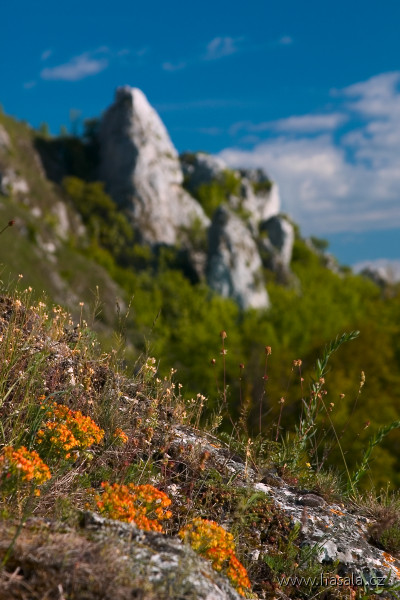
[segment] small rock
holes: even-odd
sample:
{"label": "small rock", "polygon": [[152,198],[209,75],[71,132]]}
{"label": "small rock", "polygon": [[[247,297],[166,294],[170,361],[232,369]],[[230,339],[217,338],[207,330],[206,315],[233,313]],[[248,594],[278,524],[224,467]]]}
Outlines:
{"label": "small rock", "polygon": [[298,504],[303,506],[314,507],[324,506],[325,505],[325,501],[322,497],[318,496],[315,494],[308,494],[300,496],[299,496],[296,502]]}

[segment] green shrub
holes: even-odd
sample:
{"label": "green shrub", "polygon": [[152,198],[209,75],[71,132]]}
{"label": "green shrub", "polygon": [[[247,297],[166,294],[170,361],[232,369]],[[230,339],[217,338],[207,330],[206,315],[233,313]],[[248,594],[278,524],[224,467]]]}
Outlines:
{"label": "green shrub", "polygon": [[234,172],[226,169],[219,178],[209,183],[202,184],[195,190],[194,194],[202,206],[207,215],[211,217],[220,204],[225,204],[231,195],[237,196],[240,192],[240,180]]}

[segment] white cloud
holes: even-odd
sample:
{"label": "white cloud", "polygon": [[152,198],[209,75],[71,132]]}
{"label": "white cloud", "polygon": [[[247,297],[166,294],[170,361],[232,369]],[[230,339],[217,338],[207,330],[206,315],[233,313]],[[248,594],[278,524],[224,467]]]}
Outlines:
{"label": "white cloud", "polygon": [[[266,132],[266,139],[258,143],[250,150],[245,150],[238,145],[219,153],[231,166],[263,167],[280,186],[284,210],[290,213],[306,233],[323,234],[344,231],[364,231],[400,227],[400,170],[397,165],[400,152],[400,72],[379,75],[336,92],[340,108],[326,114],[297,116],[256,125],[245,123],[236,124],[231,130],[232,136],[243,132]],[[333,137],[331,132],[348,118],[347,132]]]}
{"label": "white cloud", "polygon": [[326,114],[313,114],[297,116],[293,116],[283,119],[258,123],[244,122],[239,122],[231,126],[230,131],[233,136],[239,131],[243,130],[250,133],[254,133],[266,131],[272,131],[292,133],[318,133],[322,131],[327,131],[336,129],[346,121],[348,117],[342,113],[341,112]]}
{"label": "white cloud", "polygon": [[72,58],[66,63],[53,67],[43,69],[40,74],[41,78],[47,80],[77,81],[99,73],[107,68],[109,64],[109,60],[103,56],[96,56],[100,53],[108,52],[106,48],[102,48],[93,53],[87,52]]}
{"label": "white cloud", "polygon": [[237,53],[239,50],[238,43],[244,39],[242,37],[234,38],[226,36],[228,37],[216,37],[207,44],[204,60],[215,60]]}
{"label": "white cloud", "polygon": [[168,62],[164,62],[162,65],[163,70],[167,71],[172,72],[184,69],[187,65],[187,63],[183,61],[181,61],[177,63]]}
{"label": "white cloud", "polygon": [[161,65],[163,70],[172,72],[184,69],[190,64],[192,65],[201,63],[205,61],[214,61],[237,53],[240,49],[239,44],[245,39],[242,37],[238,37],[234,38],[229,36],[223,37],[214,37],[206,46],[206,50],[205,54],[190,57],[189,59],[181,60],[174,62],[169,61],[165,62]]}

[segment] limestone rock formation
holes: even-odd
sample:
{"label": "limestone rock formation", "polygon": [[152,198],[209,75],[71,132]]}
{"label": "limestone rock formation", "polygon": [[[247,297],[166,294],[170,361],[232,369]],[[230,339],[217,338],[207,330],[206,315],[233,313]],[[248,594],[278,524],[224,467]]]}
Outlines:
{"label": "limestone rock formation", "polygon": [[222,158],[204,153],[199,151],[198,153],[185,153],[180,156],[185,180],[185,186],[194,196],[201,185],[210,184],[215,181],[223,184],[225,175],[229,173],[236,177],[238,183],[237,190],[234,194],[230,194],[227,201],[231,209],[246,216],[254,234],[258,234],[258,223],[278,214],[280,210],[280,199],[278,186],[270,180],[262,169],[253,169],[231,170]]}
{"label": "limestone rock formation", "polygon": [[377,285],[382,288],[395,283],[396,279],[394,271],[391,269],[390,265],[377,265],[371,264],[364,267],[360,272],[360,274],[374,282]]}
{"label": "limestone rock formation", "polygon": [[269,219],[264,221],[260,225],[260,233],[259,246],[264,266],[276,272],[284,277],[290,272],[290,265],[294,241],[294,229],[292,224],[283,216],[274,216]]}
{"label": "limestone rock formation", "polygon": [[[337,562],[341,576],[353,576],[356,585],[363,586],[363,578],[373,586],[373,579],[378,577],[382,580],[388,578],[390,582],[400,584],[400,559],[389,554],[371,543],[371,527],[374,523],[373,519],[358,513],[342,504],[327,501],[317,492],[297,488],[288,483],[277,474],[275,469],[267,469],[261,477],[248,465],[241,461],[238,456],[227,453],[216,443],[216,439],[209,439],[205,434],[177,427],[175,439],[171,442],[171,452],[182,452],[182,447],[198,448],[209,453],[209,466],[220,471],[222,465],[238,485],[245,485],[263,494],[284,514],[289,517],[300,529],[302,544],[316,549],[319,562],[331,565]],[[269,552],[268,542],[261,542],[259,550],[251,553],[250,558],[255,564],[262,563]],[[262,527],[254,535],[254,539],[263,540],[264,534]]]}
{"label": "limestone rock formation", "polygon": [[180,159],[184,176],[189,188],[194,191],[202,184],[206,184],[219,179],[228,168],[226,163],[219,157],[202,152],[192,153],[187,152],[181,155]]}
{"label": "limestone rock formation", "polygon": [[188,232],[195,222],[206,228],[209,222],[200,205],[182,188],[183,176],[177,153],[161,120],[144,95],[139,89],[126,86],[117,89],[114,103],[103,116],[100,129],[100,145],[101,157],[100,176],[105,181],[107,190],[120,207],[128,210],[132,216],[133,225],[144,243],[173,245],[182,238],[182,231]]}
{"label": "limestone rock formation", "polygon": [[118,539],[121,547],[125,543],[124,552],[125,558],[132,571],[138,579],[146,582],[149,590],[158,598],[167,598],[171,600],[179,600],[183,598],[202,600],[240,600],[241,596],[233,589],[226,578],[221,576],[211,567],[210,562],[202,558],[188,545],[183,543],[176,537],[168,537],[160,533],[140,530],[132,523],[126,523],[106,519],[95,513],[85,512],[83,526],[94,535],[98,542],[109,540],[111,535]]}
{"label": "limestone rock formation", "polygon": [[242,192],[243,199],[242,204],[242,208],[251,215],[250,221],[256,226],[259,222],[264,221],[274,216],[278,215],[281,207],[281,203],[278,186],[267,177],[263,170],[259,169],[243,169],[239,171],[242,178]]}
{"label": "limestone rock formation", "polygon": [[221,205],[215,212],[209,232],[209,247],[207,271],[207,277],[210,287],[224,297],[233,298],[242,309],[255,308],[261,309],[269,307],[269,300],[262,274],[262,265],[256,244],[245,224],[225,206]]}

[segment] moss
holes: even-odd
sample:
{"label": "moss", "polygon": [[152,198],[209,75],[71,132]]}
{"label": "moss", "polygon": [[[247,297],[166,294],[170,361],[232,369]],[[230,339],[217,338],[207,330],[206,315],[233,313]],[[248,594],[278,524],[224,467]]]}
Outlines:
{"label": "moss", "polygon": [[272,190],[273,183],[271,180],[267,179],[262,179],[258,181],[252,181],[251,183],[253,190],[255,194],[263,194],[268,193]]}

